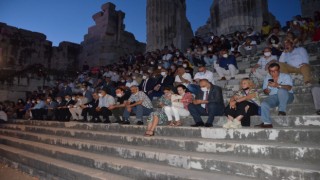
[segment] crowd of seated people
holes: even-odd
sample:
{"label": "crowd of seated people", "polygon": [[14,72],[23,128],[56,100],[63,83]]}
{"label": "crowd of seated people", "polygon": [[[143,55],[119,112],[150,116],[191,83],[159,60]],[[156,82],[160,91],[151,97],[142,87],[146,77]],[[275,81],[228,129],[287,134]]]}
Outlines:
{"label": "crowd of seated people", "polygon": [[[16,104],[9,101],[1,104],[1,109],[9,118],[46,120],[112,123],[110,117],[114,117],[116,123],[129,124],[133,122],[130,118],[135,115],[135,124],[140,125],[144,122],[143,118],[147,116],[148,129],[144,135],[149,136],[154,135],[154,129],[158,124],[166,123],[170,126],[181,126],[185,116],[192,116],[195,123],[191,126],[196,127],[202,126],[212,127],[215,116],[227,115],[227,121],[223,128],[239,128],[243,126],[250,126],[250,116],[261,114],[262,123],[258,127],[267,128],[272,128],[272,123],[270,119],[270,109],[279,106],[278,115],[286,115],[286,106],[293,101],[293,83],[289,73],[301,73],[306,85],[312,84],[311,69],[307,52],[301,45],[319,28],[319,19],[305,21],[299,15],[289,23],[285,33],[277,22],[272,26],[267,22],[263,22],[261,35],[249,27],[246,32],[237,31],[230,36],[216,36],[212,34],[207,39],[195,38],[191,41],[190,47],[184,52],[172,45],[146,53],[128,54],[122,57],[116,63],[101,67],[90,67],[89,60],[84,63],[82,71],[74,80],[58,80],[53,86],[40,89],[32,93],[25,102],[20,98]],[[258,87],[249,79],[241,79],[240,88],[230,99],[228,104],[224,105],[223,93],[224,89],[216,85],[213,74],[215,70],[219,77],[218,81],[227,80],[227,76],[234,80],[239,72],[237,64],[237,57],[257,56],[257,45],[266,42],[262,55],[256,65],[252,67],[251,74],[263,82],[263,87]],[[312,21],[314,25],[314,30],[303,31],[295,26],[309,25]],[[258,91],[261,88],[268,97],[261,103]],[[208,116],[207,122],[203,122],[201,116]],[[154,99],[159,101],[155,108]]]}

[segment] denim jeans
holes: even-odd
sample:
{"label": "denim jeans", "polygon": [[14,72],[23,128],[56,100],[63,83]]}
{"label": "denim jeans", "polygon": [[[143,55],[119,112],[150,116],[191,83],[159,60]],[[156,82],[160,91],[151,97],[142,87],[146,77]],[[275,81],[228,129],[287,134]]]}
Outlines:
{"label": "denim jeans", "polygon": [[197,93],[201,90],[199,85],[193,84],[189,84],[187,87],[187,88],[190,92],[194,94],[199,94]]}
{"label": "denim jeans", "polygon": [[[149,114],[153,111],[152,107],[151,109],[145,107],[141,105],[138,105],[132,108],[132,113],[133,111],[136,115],[136,121],[143,121],[143,117],[144,115],[146,116],[151,115]],[[130,117],[130,112],[126,109],[125,108],[123,115],[124,118],[127,119]]]}
{"label": "denim jeans", "polygon": [[294,97],[293,93],[289,93],[287,90],[283,89],[279,89],[277,93],[278,94],[271,95],[266,98],[261,104],[261,118],[263,122],[267,124],[271,124],[272,122],[270,116],[270,109],[275,107],[279,106],[279,111],[287,112],[286,111],[287,105],[293,102],[294,98]]}

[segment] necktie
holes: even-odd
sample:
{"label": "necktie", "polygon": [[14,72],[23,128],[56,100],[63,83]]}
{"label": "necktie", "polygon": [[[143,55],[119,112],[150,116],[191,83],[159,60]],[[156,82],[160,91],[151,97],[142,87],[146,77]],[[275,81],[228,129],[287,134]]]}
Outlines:
{"label": "necktie", "polygon": [[[205,100],[208,100],[208,97],[209,91],[206,91],[205,94]],[[205,109],[208,114],[208,104],[205,104]]]}
{"label": "necktie", "polygon": [[147,78],[144,82],[143,87],[144,92],[146,92],[146,90]]}

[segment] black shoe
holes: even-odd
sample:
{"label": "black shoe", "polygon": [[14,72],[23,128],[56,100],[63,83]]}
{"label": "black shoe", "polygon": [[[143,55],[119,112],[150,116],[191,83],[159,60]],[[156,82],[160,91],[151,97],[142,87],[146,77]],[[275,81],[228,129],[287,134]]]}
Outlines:
{"label": "black shoe", "polygon": [[202,122],[198,122],[195,124],[191,125],[191,127],[199,127],[204,126],[204,123]]}
{"label": "black shoe", "polygon": [[319,115],[320,115],[320,110],[316,111],[316,114]]}
{"label": "black shoe", "polygon": [[209,123],[205,123],[205,125],[203,126],[208,127],[213,127],[213,125]]}
{"label": "black shoe", "polygon": [[255,125],[255,127],[266,128],[273,128],[273,125],[271,124],[266,124],[262,123],[258,125]]}
{"label": "black shoe", "polygon": [[107,124],[111,123],[110,120],[106,120],[102,123],[107,123]]}
{"label": "black shoe", "polygon": [[122,121],[120,120],[118,120],[113,123],[123,124],[122,123]]}
{"label": "black shoe", "polygon": [[278,116],[286,116],[286,112],[280,111],[278,112]]}
{"label": "black shoe", "polygon": [[142,125],[145,124],[141,121],[139,121],[135,124],[138,125]]}
{"label": "black shoe", "polygon": [[123,121],[122,124],[130,124],[130,121]]}

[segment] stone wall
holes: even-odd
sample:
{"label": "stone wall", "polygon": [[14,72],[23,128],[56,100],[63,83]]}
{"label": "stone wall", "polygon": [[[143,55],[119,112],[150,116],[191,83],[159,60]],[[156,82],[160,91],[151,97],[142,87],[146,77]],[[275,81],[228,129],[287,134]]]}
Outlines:
{"label": "stone wall", "polygon": [[320,11],[320,0],[300,0],[301,2],[301,6],[302,16],[305,17],[312,17],[312,19],[315,11]]}
{"label": "stone wall", "polygon": [[208,26],[210,27],[210,31],[218,35],[224,34],[228,34],[232,33],[236,31],[246,31],[246,29],[250,27],[259,32],[261,30],[262,22],[265,20],[271,24],[275,21],[275,17],[268,11],[268,4],[267,0],[236,0],[238,1],[232,0],[215,0],[212,5],[210,9],[210,15],[209,22],[204,26],[200,27],[196,34],[208,33]]}
{"label": "stone wall", "polygon": [[190,24],[186,16],[186,4],[185,0],[147,0],[147,9],[146,7],[147,15],[147,51],[151,51],[157,49],[163,49],[164,46],[170,46],[172,42],[176,47],[185,50],[190,43],[189,43],[193,35],[192,29]]}
{"label": "stone wall", "polygon": [[96,24],[88,28],[88,33],[84,37],[84,41],[81,43],[83,50],[80,56],[81,64],[85,61],[87,61],[92,65],[104,65],[116,62],[120,56],[126,53],[143,52],[145,51],[145,44],[137,41],[132,33],[125,31],[125,26],[123,22],[126,14],[121,11],[115,11],[116,6],[111,3],[106,3],[101,6],[102,11],[96,13],[92,17]]}
{"label": "stone wall", "polygon": [[64,42],[60,43],[58,47],[52,47],[52,42],[46,40],[46,36],[44,34],[30,31],[10,26],[4,23],[0,23],[0,68],[4,68],[23,69],[23,68],[33,64],[41,64],[48,68],[61,69],[66,69],[66,68],[74,65],[78,60],[78,55],[81,49],[80,45],[68,42]]}

